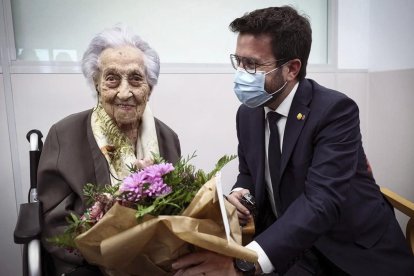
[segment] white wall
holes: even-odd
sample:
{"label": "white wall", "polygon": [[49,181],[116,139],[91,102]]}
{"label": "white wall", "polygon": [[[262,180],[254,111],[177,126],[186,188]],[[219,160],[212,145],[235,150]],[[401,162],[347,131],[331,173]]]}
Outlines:
{"label": "white wall", "polygon": [[[414,131],[411,113],[414,100],[414,69],[409,69],[405,70],[398,70],[370,73],[369,86],[369,104],[368,121],[370,122],[368,126],[369,140],[368,155],[371,161],[374,175],[378,183],[393,190],[414,202],[414,171],[413,167],[414,155]],[[398,213],[398,217],[400,224],[404,230],[408,218]]]}
{"label": "white wall", "polygon": [[[367,131],[369,135],[367,151],[372,164],[374,175],[379,184],[389,188],[414,202],[414,172],[413,168],[414,154],[414,130],[412,120],[410,116],[414,99],[414,53],[411,46],[414,42],[414,32],[412,28],[414,24],[414,1],[404,0],[387,1],[383,0],[371,0],[369,23],[370,28],[369,37],[369,83],[367,108],[369,125]],[[401,226],[404,230],[408,218],[396,211]]]}
{"label": "white wall", "polygon": [[370,47],[369,58],[370,63],[369,66],[370,71],[388,71],[404,69],[410,69],[414,68],[414,53],[413,49],[414,41],[414,32],[413,28],[414,24],[414,1],[410,0],[371,0],[369,23],[370,27],[369,38]]}
{"label": "white wall", "polygon": [[370,1],[364,0],[338,0],[338,68],[347,69],[367,69],[369,65],[369,54],[370,50],[369,45],[369,31]]}
{"label": "white wall", "polygon": [[405,69],[410,69],[414,67],[414,51],[411,50],[414,43],[414,32],[412,28],[414,20],[412,15],[414,12],[414,1],[410,0],[397,0],[393,1],[389,0],[338,0],[338,68],[345,69],[369,69],[369,71],[383,71]]}

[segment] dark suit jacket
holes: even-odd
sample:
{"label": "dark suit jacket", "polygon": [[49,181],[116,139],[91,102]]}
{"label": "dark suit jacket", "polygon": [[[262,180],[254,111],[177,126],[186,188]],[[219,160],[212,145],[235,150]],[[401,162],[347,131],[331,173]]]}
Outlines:
{"label": "dark suit jacket", "polygon": [[[282,151],[280,186],[278,192],[281,200],[280,217],[269,224],[264,219],[270,212],[264,176],[265,160],[265,120],[263,108],[249,108],[243,105],[239,109],[237,115],[237,125],[239,165],[239,174],[235,187],[243,187],[248,189],[255,195],[259,212],[257,223],[259,231],[255,239],[264,250],[278,271],[285,272],[306,249],[314,246],[340,268],[352,275],[414,275],[414,261],[389,205],[384,199],[372,176],[367,170],[367,160],[362,146],[359,119],[359,113],[357,105],[345,95],[321,86],[314,81],[305,79],[300,83],[288,115],[284,136]],[[303,121],[297,118],[298,113],[305,115]]]}
{"label": "dark suit jacket", "polygon": [[[51,246],[44,239],[62,232],[67,224],[65,219],[71,211],[81,215],[86,207],[82,191],[85,183],[95,183],[99,185],[111,184],[108,165],[94,138],[91,127],[91,110],[69,116],[52,126],[46,139],[41,156],[38,171],[38,198],[42,202],[44,215],[43,244],[53,257],[59,273],[70,270],[74,266],[82,263],[84,259],[64,249]],[[155,119],[158,142],[161,156],[168,161],[175,163],[181,155],[178,137],[175,132],[159,120]]]}

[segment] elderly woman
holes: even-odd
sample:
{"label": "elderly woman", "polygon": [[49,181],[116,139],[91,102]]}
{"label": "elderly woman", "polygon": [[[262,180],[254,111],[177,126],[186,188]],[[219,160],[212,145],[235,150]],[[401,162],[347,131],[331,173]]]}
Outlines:
{"label": "elderly woman", "polygon": [[147,43],[124,27],[118,26],[104,31],[93,38],[83,57],[82,68],[85,77],[96,90],[98,95],[98,105],[92,109],[68,116],[51,127],[42,152],[38,172],[38,196],[43,205],[44,219],[43,244],[53,260],[48,266],[53,263],[56,276],[66,272],[70,275],[93,275],[92,268],[79,256],[64,249],[51,246],[45,239],[63,231],[66,225],[66,218],[71,212],[82,214],[86,207],[82,191],[85,183],[95,183],[101,185],[118,182],[129,174],[128,166],[138,160],[151,158],[153,153],[159,153],[165,160],[175,163],[180,155],[180,146],[177,134],[165,124],[153,116],[147,104],[150,94],[158,79],[160,65],[158,55]]}

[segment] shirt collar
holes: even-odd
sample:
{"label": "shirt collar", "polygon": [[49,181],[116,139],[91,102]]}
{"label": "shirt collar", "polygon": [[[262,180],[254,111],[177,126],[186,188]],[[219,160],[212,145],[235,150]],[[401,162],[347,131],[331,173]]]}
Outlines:
{"label": "shirt collar", "polygon": [[[295,95],[299,84],[299,82],[297,82],[291,91],[288,95],[277,108],[274,112],[276,112],[280,114],[285,117],[287,117]],[[274,111],[265,105],[264,109],[266,117],[268,112],[272,112]]]}

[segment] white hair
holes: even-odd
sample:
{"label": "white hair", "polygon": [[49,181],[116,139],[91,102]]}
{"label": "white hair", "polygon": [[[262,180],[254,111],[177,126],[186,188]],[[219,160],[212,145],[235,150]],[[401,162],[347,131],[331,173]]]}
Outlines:
{"label": "white hair", "polygon": [[82,71],[89,84],[93,87],[95,87],[94,81],[99,72],[99,56],[106,48],[115,48],[128,45],[140,49],[144,55],[144,62],[146,70],[147,81],[151,88],[152,89],[157,83],[160,67],[159,57],[156,51],[151,48],[148,44],[137,35],[135,35],[125,24],[118,24],[111,28],[106,29],[94,37],[91,41],[82,58]]}

